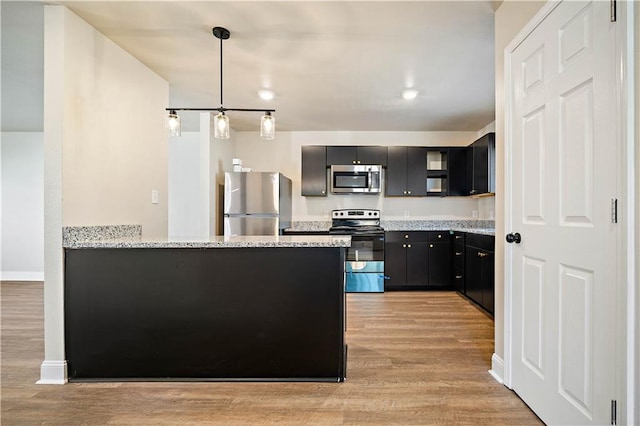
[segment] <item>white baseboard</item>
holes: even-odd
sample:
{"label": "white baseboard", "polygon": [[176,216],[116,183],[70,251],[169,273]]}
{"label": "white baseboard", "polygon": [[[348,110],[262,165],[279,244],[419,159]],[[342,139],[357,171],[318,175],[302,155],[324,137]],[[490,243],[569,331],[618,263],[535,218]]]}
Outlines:
{"label": "white baseboard", "polygon": [[65,360],[60,360],[50,361],[44,360],[41,365],[41,379],[36,382],[38,384],[63,384],[67,383],[67,364]]}
{"label": "white baseboard", "polygon": [[44,272],[17,271],[0,271],[0,281],[44,281]]}
{"label": "white baseboard", "polygon": [[499,356],[494,353],[492,356],[492,369],[488,371],[491,376],[500,384],[504,384],[504,379],[503,381],[504,373],[504,362]]}

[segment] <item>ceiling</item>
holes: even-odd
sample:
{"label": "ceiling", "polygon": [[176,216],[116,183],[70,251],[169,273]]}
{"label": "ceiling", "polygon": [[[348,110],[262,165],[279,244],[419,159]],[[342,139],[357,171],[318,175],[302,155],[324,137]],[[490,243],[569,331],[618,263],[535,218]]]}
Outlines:
{"label": "ceiling", "polygon": [[[498,3],[490,1],[257,1],[59,1],[160,75],[170,83],[170,107],[218,107],[220,103],[219,40],[212,36],[211,27],[222,26],[231,31],[231,39],[224,41],[224,106],[228,108],[276,108],[277,130],[386,131],[476,131],[494,121],[494,11]],[[5,49],[6,39],[27,43],[25,25],[4,25],[7,20],[3,0],[2,53],[3,86],[7,88],[4,73],[14,60],[24,64],[25,48]],[[231,127],[240,131],[257,130],[260,113],[230,112]],[[25,72],[12,72],[20,82],[20,90],[42,90],[42,73],[40,69],[39,84],[29,84]],[[198,129],[198,113],[183,113],[186,130]],[[409,101],[402,99],[401,93],[406,87],[419,91],[417,98]],[[265,88],[276,92],[272,101],[261,100],[256,93]],[[3,107],[12,103],[5,95],[29,99],[18,93],[2,91]],[[3,113],[3,130],[9,125]],[[42,25],[42,17],[33,26]],[[30,47],[38,49],[38,40]],[[14,34],[23,31],[22,38]]]}

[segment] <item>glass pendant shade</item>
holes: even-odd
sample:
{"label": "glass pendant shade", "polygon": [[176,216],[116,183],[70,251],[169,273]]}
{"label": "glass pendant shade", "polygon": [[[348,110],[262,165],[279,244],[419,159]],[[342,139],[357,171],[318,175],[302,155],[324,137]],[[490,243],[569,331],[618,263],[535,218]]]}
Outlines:
{"label": "glass pendant shade", "polygon": [[268,112],[263,115],[261,119],[260,132],[260,136],[264,139],[270,140],[274,139],[275,135],[275,118]]}
{"label": "glass pendant shade", "polygon": [[166,128],[168,132],[169,136],[181,136],[181,122],[180,118],[175,111],[170,111],[170,112],[166,119]]}
{"label": "glass pendant shade", "polygon": [[229,139],[230,137],[229,124],[229,120],[227,116],[223,112],[219,112],[216,116],[214,120],[214,137],[218,139]]}

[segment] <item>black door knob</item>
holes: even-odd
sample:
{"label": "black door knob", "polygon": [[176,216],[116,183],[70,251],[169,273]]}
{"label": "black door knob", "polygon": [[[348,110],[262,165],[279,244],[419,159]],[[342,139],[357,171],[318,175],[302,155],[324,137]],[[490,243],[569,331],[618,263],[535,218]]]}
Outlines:
{"label": "black door knob", "polygon": [[514,243],[519,244],[521,241],[521,235],[518,233],[510,233],[506,235],[506,241],[509,243]]}

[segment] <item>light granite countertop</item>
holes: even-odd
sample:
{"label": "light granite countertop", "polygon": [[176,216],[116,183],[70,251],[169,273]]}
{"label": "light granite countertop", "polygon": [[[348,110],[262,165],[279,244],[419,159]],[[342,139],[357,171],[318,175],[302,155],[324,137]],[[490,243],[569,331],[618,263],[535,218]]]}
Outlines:
{"label": "light granite countertop", "polygon": [[277,248],[284,247],[288,248],[333,247],[348,247],[352,244],[350,236],[335,236],[316,235],[312,236],[244,236],[196,238],[147,239],[139,237],[127,237],[79,240],[70,240],[65,242],[63,246],[68,249],[115,248]]}
{"label": "light granite countertop", "polygon": [[[495,222],[492,220],[418,220],[382,220],[381,225],[385,231],[454,231],[472,233],[487,235],[495,235]],[[322,221],[296,221],[291,228],[288,229],[289,232],[319,232],[328,231],[332,222]]]}

